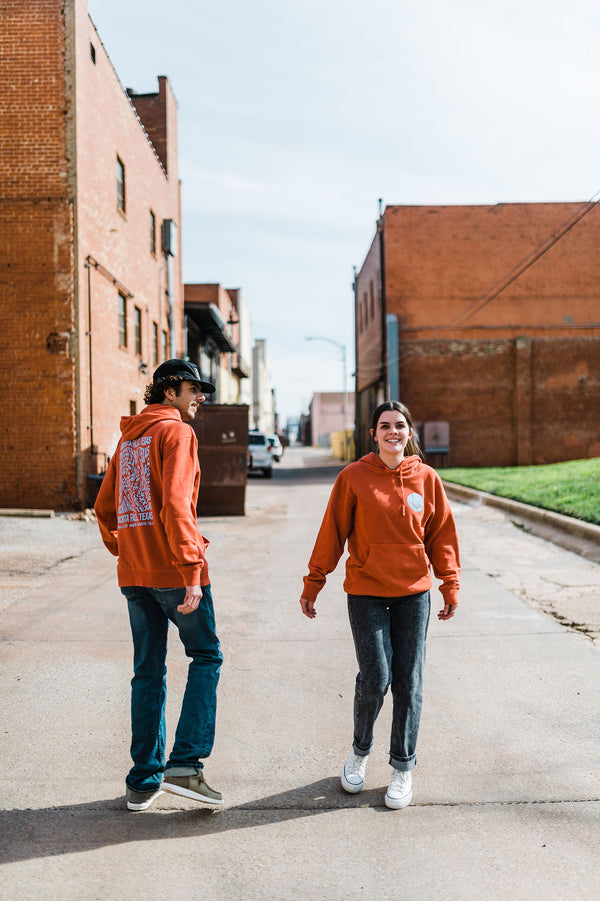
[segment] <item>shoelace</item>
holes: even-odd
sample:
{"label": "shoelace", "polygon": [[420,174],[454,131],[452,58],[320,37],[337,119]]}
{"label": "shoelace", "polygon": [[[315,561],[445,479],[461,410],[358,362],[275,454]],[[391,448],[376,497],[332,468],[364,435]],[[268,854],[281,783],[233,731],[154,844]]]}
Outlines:
{"label": "shoelace", "polygon": [[404,788],[408,782],[410,777],[409,772],[394,770],[390,783],[390,787],[397,788]]}
{"label": "shoelace", "polygon": [[362,775],[361,771],[364,764],[366,767],[366,758],[355,755],[349,766],[347,765],[346,766],[347,775]]}

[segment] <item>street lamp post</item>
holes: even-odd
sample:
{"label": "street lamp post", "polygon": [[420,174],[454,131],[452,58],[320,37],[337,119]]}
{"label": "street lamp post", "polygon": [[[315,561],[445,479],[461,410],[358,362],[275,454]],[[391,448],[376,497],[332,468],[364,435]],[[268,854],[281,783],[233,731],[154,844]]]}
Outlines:
{"label": "street lamp post", "polygon": [[[341,350],[343,370],[343,431],[345,436],[348,426],[348,403],[347,380],[347,368],[346,345],[333,339],[323,336],[311,336],[306,338],[307,341],[325,341],[336,346]],[[346,445],[346,440],[344,437],[344,448]]]}

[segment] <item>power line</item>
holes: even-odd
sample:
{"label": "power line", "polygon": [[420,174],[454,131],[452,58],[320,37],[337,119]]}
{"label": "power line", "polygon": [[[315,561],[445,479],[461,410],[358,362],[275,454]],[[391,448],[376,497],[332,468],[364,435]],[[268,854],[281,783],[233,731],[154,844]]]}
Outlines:
{"label": "power line", "polygon": [[[470,306],[444,325],[435,326],[431,331],[442,332],[463,325],[477,313],[500,295],[508,286],[514,282],[547,252],[594,208],[598,205],[600,197],[600,189],[587,201],[577,211],[548,236],[525,258],[489,289]],[[381,366],[371,367],[361,367],[357,365],[356,370],[363,374],[380,371]],[[404,366],[408,359],[418,352],[414,350],[404,353],[400,366]],[[391,365],[394,361],[389,361],[387,365]]]}

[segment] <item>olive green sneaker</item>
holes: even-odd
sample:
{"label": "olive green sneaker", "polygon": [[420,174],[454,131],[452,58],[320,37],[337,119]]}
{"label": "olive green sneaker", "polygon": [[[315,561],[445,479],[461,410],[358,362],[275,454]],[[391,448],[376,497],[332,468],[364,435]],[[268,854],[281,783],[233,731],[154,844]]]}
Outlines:
{"label": "olive green sneaker", "polygon": [[132,789],[126,785],[126,793],[127,809],[135,811],[145,810],[150,807],[154,800],[164,793],[160,787],[151,791],[145,792],[139,792]]}
{"label": "olive green sneaker", "polygon": [[218,806],[224,805],[221,793],[210,788],[204,778],[202,769],[187,767],[179,767],[166,770],[163,777],[162,790],[208,804]]}

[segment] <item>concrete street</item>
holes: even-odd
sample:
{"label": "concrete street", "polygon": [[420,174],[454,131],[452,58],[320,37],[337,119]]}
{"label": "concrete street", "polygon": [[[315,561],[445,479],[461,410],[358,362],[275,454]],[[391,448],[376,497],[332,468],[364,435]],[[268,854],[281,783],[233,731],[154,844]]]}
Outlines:
{"label": "concrete street", "polygon": [[[426,900],[516,899],[526,901],[584,901],[600,896],[600,646],[596,640],[600,594],[600,565],[518,529],[501,510],[454,502],[463,558],[461,605],[453,621],[437,621],[442,596],[433,591],[424,705],[412,806],[391,812],[382,803],[389,774],[387,760],[390,701],[383,707],[364,791],[354,797],[341,791],[338,775],[351,747],[355,659],[345,608],[342,564],[319,597],[315,621],[302,617],[298,603],[307,561],[338,465],[317,450],[297,448],[286,451],[271,480],[249,479],[246,517],[202,518],[201,531],[211,539],[209,554],[217,618],[225,658],[220,685],[216,746],[206,766],[207,782],[224,793],[226,807],[219,812],[164,794],[148,812],[130,813],[124,807],[124,777],[128,769],[131,644],[125,604],[116,585],[115,561],[102,547],[95,523],[68,519],[0,519],[0,608],[3,795],[0,817],[0,886],[6,899],[241,899]],[[169,654],[168,734],[172,737],[187,665],[173,633]]]}

